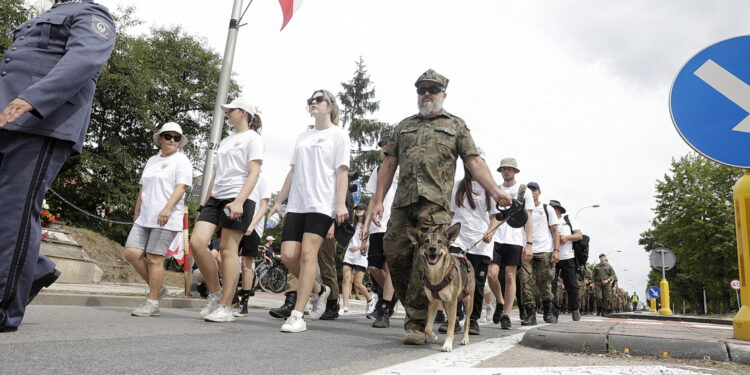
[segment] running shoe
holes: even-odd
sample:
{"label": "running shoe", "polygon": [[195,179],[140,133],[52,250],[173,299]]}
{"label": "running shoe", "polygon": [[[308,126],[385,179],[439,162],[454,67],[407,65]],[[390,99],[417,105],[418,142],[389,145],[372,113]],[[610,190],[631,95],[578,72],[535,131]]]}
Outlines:
{"label": "running shoe", "polygon": [[231,322],[235,321],[235,317],[233,313],[232,307],[222,304],[215,308],[213,312],[204,317],[204,320],[210,322]]}
{"label": "running shoe", "polygon": [[214,293],[209,293],[206,304],[201,311],[200,314],[201,317],[204,318],[211,313],[218,307],[221,295],[221,291],[218,291]]}
{"label": "running shoe", "polygon": [[293,310],[291,314],[284,324],[282,326],[280,331],[290,333],[295,333],[302,332],[306,330],[306,323],[303,317],[303,313]]}
{"label": "running shoe", "polygon": [[160,312],[158,303],[154,303],[148,300],[131,312],[131,316],[146,317],[155,316],[159,316]]}
{"label": "running shoe", "polygon": [[329,287],[325,285],[321,285],[322,291],[320,294],[312,293],[310,297],[311,306],[311,310],[309,315],[312,320],[318,320],[324,312],[326,308],[327,299],[331,291]]}

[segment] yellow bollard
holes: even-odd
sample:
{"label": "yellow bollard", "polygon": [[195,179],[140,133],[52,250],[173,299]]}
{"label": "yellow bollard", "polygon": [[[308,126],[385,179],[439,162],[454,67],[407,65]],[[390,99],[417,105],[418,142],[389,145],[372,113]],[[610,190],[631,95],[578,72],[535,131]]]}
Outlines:
{"label": "yellow bollard", "polygon": [[744,176],[739,179],[733,188],[738,256],[741,300],[742,304],[733,321],[733,330],[735,339],[746,340],[750,340],[750,307],[746,304],[750,299],[750,289],[748,285],[748,279],[750,271],[750,231],[748,227],[750,224],[750,169],[746,169]]}
{"label": "yellow bollard", "polygon": [[650,299],[650,312],[657,312],[656,307],[656,299]]}
{"label": "yellow bollard", "polygon": [[661,308],[659,311],[659,315],[666,315],[670,316],[673,314],[670,308],[669,285],[666,279],[664,277],[660,283],[660,288]]}

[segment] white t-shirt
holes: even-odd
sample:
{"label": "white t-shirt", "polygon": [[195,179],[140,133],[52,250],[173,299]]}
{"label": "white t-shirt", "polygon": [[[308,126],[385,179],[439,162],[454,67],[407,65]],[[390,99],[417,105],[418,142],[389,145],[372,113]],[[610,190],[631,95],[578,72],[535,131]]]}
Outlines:
{"label": "white t-shirt", "polygon": [[349,167],[351,145],[349,135],[338,126],[332,126],[324,130],[309,129],[297,138],[290,165],[294,167],[293,178],[287,205],[287,212],[302,213],[319,213],[333,217],[336,203],[336,169],[342,166]]}
{"label": "white t-shirt", "polygon": [[[386,231],[394,198],[398,183],[399,169],[397,168],[390,188],[383,201],[384,211],[381,220],[381,227],[378,227],[371,221],[369,234],[382,233]],[[364,190],[370,194],[375,194],[377,186],[378,174],[378,168],[376,168],[372,171]]]}
{"label": "white t-shirt", "polygon": [[248,166],[251,161],[258,160],[262,161],[264,156],[264,146],[261,136],[253,130],[249,129],[248,130],[230,135],[222,140],[216,153],[214,159],[216,168],[213,187],[211,196],[217,199],[233,199],[237,197],[247,179],[249,171]]}
{"label": "white t-shirt", "polygon": [[[581,230],[578,224],[573,217],[568,216],[571,226],[568,225],[565,220],[564,215],[558,219],[558,230],[561,236],[564,235],[570,235],[576,230]],[[574,253],[573,246],[572,242],[568,241],[560,246],[560,260],[564,260],[574,258],[575,254]],[[573,230],[570,229],[572,225]]]}
{"label": "white t-shirt", "polygon": [[[502,244],[507,244],[525,246],[527,238],[526,239],[525,227],[517,228],[513,228],[505,222],[497,230],[494,237],[494,242]],[[535,206],[534,207],[533,197],[529,188],[527,187],[524,194],[525,204],[524,210],[533,210]],[[502,184],[498,187],[510,195],[513,199],[517,199],[517,193],[521,183],[517,183],[511,187],[507,187]]]}
{"label": "white t-shirt", "polygon": [[343,261],[344,262],[355,265],[358,265],[366,268],[368,265],[367,256],[363,255],[359,250],[353,251],[350,250],[352,247],[361,245],[360,234],[362,225],[358,224],[354,235],[351,240],[347,248]]}
{"label": "white t-shirt", "polygon": [[[255,202],[255,208],[253,216],[257,215],[259,208],[260,210],[261,200],[266,199],[270,201],[272,192],[268,183],[268,180],[262,173],[259,177],[255,187],[249,196],[248,200],[249,199]],[[255,230],[258,235],[261,239],[263,235],[265,226],[265,212],[264,216],[260,219],[256,225]]]}
{"label": "white t-shirt", "polygon": [[545,204],[541,203],[534,208],[532,217],[533,229],[533,243],[532,247],[533,253],[539,253],[552,252],[554,244],[551,233],[550,227],[557,225],[559,229],[558,220],[554,208],[546,204],[547,214],[544,211]]}
{"label": "white t-shirt", "polygon": [[157,223],[159,213],[165,206],[178,184],[192,186],[192,165],[186,155],[179,151],[165,158],[158,154],[150,158],[145,165],[140,181],[142,188],[140,214],[134,223],[142,227],[149,228],[161,228],[173,231],[183,231],[184,200],[186,195],[176,204],[168,221],[164,227],[160,227]]}
{"label": "white t-shirt", "polygon": [[[468,253],[490,257],[490,259],[493,255],[493,246],[492,242],[488,243],[481,241],[483,235],[488,229],[490,225],[490,215],[494,210],[495,205],[494,200],[486,195],[485,190],[476,180],[471,182],[474,200],[476,208],[472,209],[468,200],[468,193],[463,200],[463,207],[458,207],[455,202],[456,193],[461,182],[459,181],[454,185],[451,200],[451,211],[454,213],[451,224],[461,223],[461,227],[459,235],[453,243],[452,246],[458,247],[464,250],[469,249]],[[489,198],[490,202],[490,210],[487,209],[487,199]],[[470,249],[474,243],[478,243],[474,247]]]}

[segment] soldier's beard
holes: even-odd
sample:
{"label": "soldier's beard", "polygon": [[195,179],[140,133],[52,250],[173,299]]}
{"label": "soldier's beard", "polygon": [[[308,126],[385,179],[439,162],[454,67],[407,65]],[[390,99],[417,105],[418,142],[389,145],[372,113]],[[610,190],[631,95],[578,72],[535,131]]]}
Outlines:
{"label": "soldier's beard", "polygon": [[418,102],[419,112],[421,116],[426,116],[434,114],[442,110],[443,99],[433,99],[433,102],[426,102],[422,101]]}

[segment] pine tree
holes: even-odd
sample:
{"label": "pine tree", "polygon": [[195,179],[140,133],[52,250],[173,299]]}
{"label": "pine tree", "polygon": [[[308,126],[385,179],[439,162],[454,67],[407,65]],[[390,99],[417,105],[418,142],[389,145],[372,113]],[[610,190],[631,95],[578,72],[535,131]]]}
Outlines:
{"label": "pine tree", "polygon": [[339,92],[338,96],[343,108],[342,113],[343,128],[348,127],[353,149],[350,171],[358,173],[362,182],[366,181],[372,169],[381,163],[383,159],[380,151],[372,148],[377,144],[380,132],[390,126],[386,123],[367,118],[379,109],[379,101],[375,101],[375,90],[362,56],[356,63],[356,68],[353,78],[348,82],[342,82],[343,91]]}

